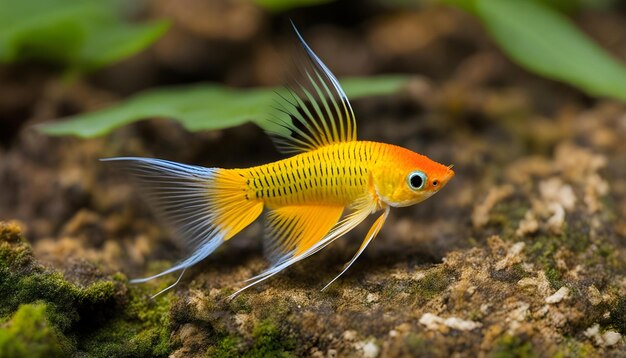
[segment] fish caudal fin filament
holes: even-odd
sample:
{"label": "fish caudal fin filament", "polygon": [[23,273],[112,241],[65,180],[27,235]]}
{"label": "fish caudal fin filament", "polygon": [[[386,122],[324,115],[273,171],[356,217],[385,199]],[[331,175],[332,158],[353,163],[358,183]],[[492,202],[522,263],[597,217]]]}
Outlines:
{"label": "fish caudal fin filament", "polygon": [[120,157],[101,160],[114,162],[131,173],[138,183],[141,190],[145,193],[149,204],[155,208],[159,217],[168,223],[185,250],[188,256],[169,269],[152,276],[130,281],[134,283],[145,282],[164,275],[186,269],[204,259],[217,249],[223,242],[231,238],[250,224],[260,215],[263,209],[263,202],[248,200],[245,191],[245,179],[233,170],[186,165],[164,160],[133,157]]}

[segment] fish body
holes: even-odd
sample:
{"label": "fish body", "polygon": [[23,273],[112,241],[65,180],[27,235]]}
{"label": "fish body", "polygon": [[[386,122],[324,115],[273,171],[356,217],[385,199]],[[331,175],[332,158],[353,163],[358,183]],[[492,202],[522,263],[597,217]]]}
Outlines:
{"label": "fish body", "polygon": [[280,151],[297,154],[282,160],[249,168],[230,169],[193,166],[159,159],[128,157],[104,159],[121,164],[134,175],[152,205],[188,250],[188,256],[173,267],[156,275],[133,281],[144,282],[173,272],[185,270],[208,256],[223,243],[231,239],[265,212],[264,248],[271,267],[251,279],[248,284],[233,295],[274,275],[291,265],[319,251],[354,228],[371,214],[383,211],[374,222],[357,252],[340,273],[329,285],[349,268],[380,230],[392,207],[402,207],[417,204],[440,190],[455,175],[450,166],[445,166],[410,150],[391,144],[357,140],[354,114],[347,98],[336,78],[307,45],[294,27],[307,59],[300,70],[303,78],[286,96],[281,96],[281,106],[266,130]]}
{"label": "fish body", "polygon": [[[306,205],[310,204],[350,206],[361,200],[372,200],[379,209],[387,205],[394,206],[406,206],[418,203],[434,193],[447,182],[452,172],[446,167],[433,162],[425,157],[401,147],[389,144],[369,141],[355,141],[333,144],[271,163],[244,169],[233,169],[232,173],[241,177],[244,200],[262,202],[266,208],[275,208],[291,205]],[[426,188],[418,193],[403,193],[397,189],[404,189],[406,171],[415,168],[420,168],[432,174]]]}

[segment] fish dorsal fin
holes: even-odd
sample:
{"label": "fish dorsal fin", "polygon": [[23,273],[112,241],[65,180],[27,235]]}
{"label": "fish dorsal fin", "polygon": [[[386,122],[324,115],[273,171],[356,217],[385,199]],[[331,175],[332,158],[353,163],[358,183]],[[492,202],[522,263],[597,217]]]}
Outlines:
{"label": "fish dorsal fin", "polygon": [[288,90],[278,93],[276,112],[270,119],[270,124],[265,129],[281,152],[288,153],[294,153],[312,150],[334,143],[356,141],[356,123],[354,113],[347,97],[336,78],[332,73],[307,44],[296,28],[292,23],[295,32],[302,48],[302,60],[298,61],[298,72]]}
{"label": "fish dorsal fin", "polygon": [[342,206],[315,205],[296,205],[287,206],[268,211],[266,216],[264,246],[266,256],[272,265],[276,265],[288,258],[302,254],[324,237],[338,222],[344,209]]}

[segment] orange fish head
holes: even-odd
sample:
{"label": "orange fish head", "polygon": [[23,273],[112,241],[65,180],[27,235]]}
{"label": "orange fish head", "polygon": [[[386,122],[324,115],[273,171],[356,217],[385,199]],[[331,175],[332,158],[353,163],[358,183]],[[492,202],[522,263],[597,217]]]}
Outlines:
{"label": "orange fish head", "polygon": [[396,207],[403,207],[413,205],[425,200],[443,188],[455,176],[452,166],[446,166],[436,162],[424,156],[399,147],[398,152],[382,164],[374,169],[372,174],[374,187],[379,198],[388,205]]}

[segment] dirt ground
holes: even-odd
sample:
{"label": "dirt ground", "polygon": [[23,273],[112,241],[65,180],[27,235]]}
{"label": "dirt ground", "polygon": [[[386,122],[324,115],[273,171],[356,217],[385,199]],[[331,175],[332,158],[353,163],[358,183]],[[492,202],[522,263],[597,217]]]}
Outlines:
{"label": "dirt ground", "polygon": [[[2,330],[20,325],[20,311],[34,318],[41,304],[47,313],[40,323],[53,330],[45,339],[22,337],[25,343],[39,341],[43,353],[103,356],[353,356],[376,357],[431,356],[514,356],[525,357],[624,356],[626,323],[626,104],[591,98],[570,87],[531,75],[505,58],[472,17],[448,7],[431,6],[410,10],[372,4],[355,9],[355,3],[341,2],[271,15],[245,2],[229,1],[160,0],[151,3],[144,16],[172,18],[174,23],[168,34],[147,52],[69,84],[60,80],[54,69],[36,63],[0,67],[0,222],[0,330],[0,354],[2,350]],[[264,270],[260,224],[255,224],[189,272],[173,291],[152,301],[148,297],[175,280],[175,276],[145,285],[128,285],[127,278],[156,273],[180,258],[180,252],[125,177],[96,159],[113,156],[148,156],[213,167],[245,167],[282,158],[262,131],[252,124],[221,131],[189,133],[172,121],[157,119],[133,124],[96,139],[43,136],[33,126],[39,122],[105,107],[147,87],[215,80],[233,86],[277,85],[285,73],[275,59],[290,51],[289,17],[297,23],[313,48],[338,76],[390,73],[411,73],[411,81],[398,94],[352,102],[358,119],[358,138],[398,144],[455,167],[456,178],[436,196],[415,207],[394,209],[382,231],[352,268],[325,292],[319,291],[354,254],[369,226],[363,225],[330,247],[230,301],[226,299],[246,279]],[[585,11],[574,16],[577,23],[612,53],[626,62],[626,12]],[[40,287],[25,284],[33,280],[43,282]]]}

